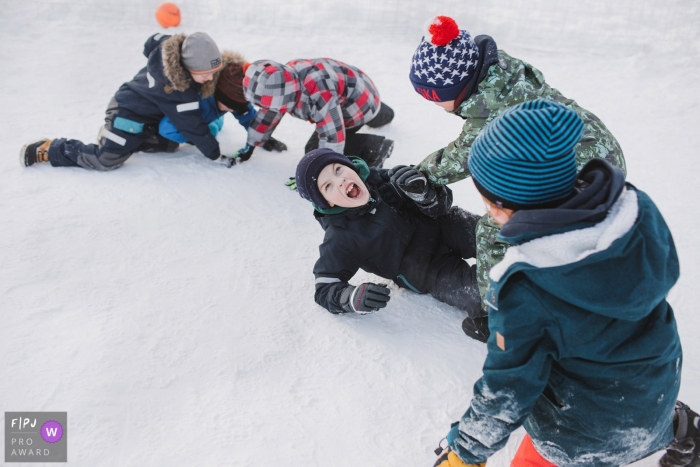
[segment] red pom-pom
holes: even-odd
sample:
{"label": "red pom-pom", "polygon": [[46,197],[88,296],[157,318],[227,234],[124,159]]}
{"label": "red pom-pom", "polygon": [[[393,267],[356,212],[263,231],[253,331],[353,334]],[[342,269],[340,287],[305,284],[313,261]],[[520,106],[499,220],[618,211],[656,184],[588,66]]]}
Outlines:
{"label": "red pom-pom", "polygon": [[426,36],[433,45],[440,46],[444,46],[450,43],[454,39],[459,36],[460,32],[459,28],[454,20],[447,16],[436,16],[436,17],[429,19],[426,25],[427,32]]}

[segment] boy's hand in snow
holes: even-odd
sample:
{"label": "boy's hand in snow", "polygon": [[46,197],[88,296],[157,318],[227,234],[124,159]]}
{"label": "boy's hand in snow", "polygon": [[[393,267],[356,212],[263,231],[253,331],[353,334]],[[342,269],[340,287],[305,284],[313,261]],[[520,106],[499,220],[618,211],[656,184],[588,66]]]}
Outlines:
{"label": "boy's hand in snow", "polygon": [[270,151],[274,151],[281,152],[287,150],[287,145],[282,142],[271,137],[263,145],[263,149]]}
{"label": "boy's hand in snow", "polygon": [[390,290],[384,284],[364,283],[356,287],[352,286],[346,287],[341,294],[340,303],[341,307],[347,312],[353,312],[361,314],[369,314],[385,307],[390,299]]}
{"label": "boy's hand in snow", "polygon": [[251,146],[247,144],[244,148],[240,149],[230,156],[221,156],[220,161],[229,168],[238,163],[247,161],[251,157],[254,150],[256,146]]}
{"label": "boy's hand in snow", "polygon": [[452,448],[447,448],[438,458],[433,467],[486,467],[486,462],[478,464],[468,464],[462,461],[451,449]]}
{"label": "boy's hand in snow", "polygon": [[236,164],[236,162],[235,158],[222,155],[218,161],[224,165],[228,168],[229,168]]}
{"label": "boy's hand in snow", "polygon": [[245,148],[240,149],[230,157],[236,159],[236,162],[244,162],[250,159],[255,148],[256,147],[246,144]]}

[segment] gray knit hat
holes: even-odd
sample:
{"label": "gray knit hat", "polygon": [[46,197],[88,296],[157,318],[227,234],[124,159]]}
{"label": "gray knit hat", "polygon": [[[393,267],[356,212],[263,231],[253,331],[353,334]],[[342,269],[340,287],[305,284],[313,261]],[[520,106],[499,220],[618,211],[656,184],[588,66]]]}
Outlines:
{"label": "gray knit hat", "polygon": [[213,73],[222,67],[222,61],[221,54],[216,44],[208,34],[201,32],[197,32],[188,36],[182,44],[181,58],[186,68],[193,74],[202,74]]}

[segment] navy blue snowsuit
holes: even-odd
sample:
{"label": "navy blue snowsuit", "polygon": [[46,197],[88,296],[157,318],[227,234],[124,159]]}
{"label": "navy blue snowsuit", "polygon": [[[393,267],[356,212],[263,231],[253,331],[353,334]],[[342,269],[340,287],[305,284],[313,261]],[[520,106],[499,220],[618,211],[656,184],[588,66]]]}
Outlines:
{"label": "navy blue snowsuit", "polygon": [[314,267],[315,283],[315,301],[332,313],[345,313],[340,304],[340,295],[352,277],[360,269],[394,281],[397,285],[421,293],[429,293],[439,300],[466,311],[471,317],[480,314],[480,296],[476,285],[475,266],[471,266],[462,258],[473,258],[476,252],[475,227],[479,217],[454,206],[445,214],[434,219],[420,212],[413,202],[391,184],[386,170],[371,168],[365,181],[372,197],[368,204],[331,215],[314,212],[316,218],[325,231],[324,242],[319,246],[320,256]]}
{"label": "navy blue snowsuit", "polygon": [[174,151],[177,145],[158,134],[158,124],[166,115],[187,139],[191,142],[208,158],[214,160],[220,157],[219,145],[201,114],[199,103],[201,96],[199,84],[194,82],[180,60],[181,45],[186,36],[181,34],[174,36],[155,34],[146,41],[143,54],[148,58],[147,66],[138,72],[132,80],[122,85],[111,100],[106,111],[105,124],[100,133],[99,144],[85,144],[77,140],[70,140],[62,138],[53,140],[49,149],[49,160],[53,166],[78,166],[103,171],[119,168],[134,152],[141,151],[153,152]]}

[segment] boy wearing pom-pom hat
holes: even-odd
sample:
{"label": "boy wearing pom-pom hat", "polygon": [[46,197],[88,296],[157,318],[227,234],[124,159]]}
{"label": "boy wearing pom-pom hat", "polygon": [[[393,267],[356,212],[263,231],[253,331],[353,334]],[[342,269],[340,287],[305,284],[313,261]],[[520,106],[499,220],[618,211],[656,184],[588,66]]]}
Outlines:
{"label": "boy wearing pom-pom hat", "polygon": [[[483,35],[474,38],[465,30],[460,30],[453,18],[439,16],[428,21],[426,34],[414,54],[409,77],[416,91],[423,97],[465,120],[462,132],[452,143],[428,156],[416,166],[412,177],[404,168],[403,181],[399,186],[414,197],[428,197],[422,202],[429,202],[431,194],[430,185],[443,185],[456,182],[472,175],[468,167],[470,150],[475,139],[485,126],[507,108],[520,103],[542,98],[560,103],[575,111],[583,120],[583,136],[576,146],[576,164],[578,169],[594,158],[602,158],[625,173],[626,169],[623,153],[615,138],[597,117],[547,84],[541,72],[531,65],[509,55],[498,47],[491,37]],[[484,296],[488,283],[488,272],[492,266],[500,261],[509,243],[498,238],[499,226],[486,214],[477,226],[478,247],[477,270],[480,291]],[[483,304],[485,315],[487,307]]]}
{"label": "boy wearing pom-pom hat", "polygon": [[436,467],[484,466],[488,458],[505,445],[511,433],[522,425],[527,433],[510,467],[614,467],[630,464],[666,447],[667,451],[658,464],[663,467],[700,465],[700,431],[697,426],[698,414],[676,399],[679,390],[682,355],[674,314],[665,297],[679,277],[679,263],[671,233],[656,206],[646,194],[626,182],[623,171],[596,157],[578,171],[577,149],[585,126],[577,111],[549,100],[539,99],[512,107],[493,120],[475,139],[467,166],[492,218],[502,227],[500,235],[512,244],[502,262],[492,268],[486,299],[490,309],[488,351],[481,378],[475,384],[470,407],[448,433],[448,448],[437,461]]}

